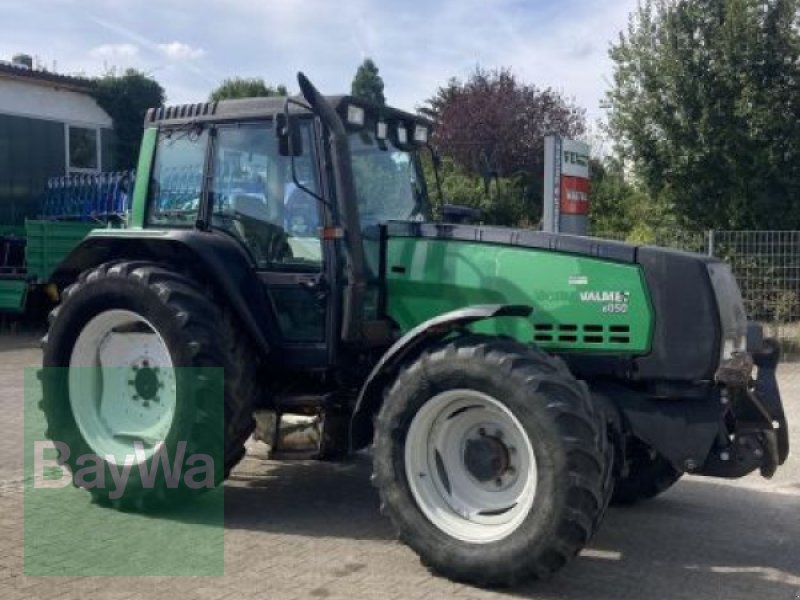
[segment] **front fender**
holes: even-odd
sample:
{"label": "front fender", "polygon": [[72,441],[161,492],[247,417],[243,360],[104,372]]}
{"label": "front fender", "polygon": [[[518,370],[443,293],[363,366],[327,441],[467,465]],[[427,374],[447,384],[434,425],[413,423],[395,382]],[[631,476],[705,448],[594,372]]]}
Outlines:
{"label": "front fender", "polygon": [[390,347],[374,367],[361,388],[351,422],[350,444],[352,452],[365,447],[372,441],[373,427],[372,418],[380,408],[383,400],[382,392],[401,366],[421,353],[426,346],[445,337],[455,330],[485,319],[500,317],[528,317],[533,309],[529,306],[521,305],[474,305],[440,315],[422,323],[408,332]]}

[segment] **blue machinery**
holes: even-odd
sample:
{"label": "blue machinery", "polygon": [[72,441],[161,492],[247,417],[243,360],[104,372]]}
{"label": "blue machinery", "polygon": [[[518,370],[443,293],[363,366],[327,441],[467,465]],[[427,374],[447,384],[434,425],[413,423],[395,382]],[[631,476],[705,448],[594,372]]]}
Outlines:
{"label": "blue machinery", "polygon": [[40,218],[47,220],[66,220],[95,221],[124,220],[129,208],[135,180],[135,172],[131,170],[96,174],[76,174],[52,178],[48,180],[45,196],[42,202]]}

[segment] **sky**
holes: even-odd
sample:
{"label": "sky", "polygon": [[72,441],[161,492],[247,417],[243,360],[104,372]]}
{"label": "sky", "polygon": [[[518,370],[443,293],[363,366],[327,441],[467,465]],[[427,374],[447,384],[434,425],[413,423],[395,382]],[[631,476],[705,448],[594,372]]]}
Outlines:
{"label": "sky", "polygon": [[324,94],[348,92],[355,70],[365,57],[372,57],[381,71],[389,104],[413,110],[451,77],[465,78],[478,65],[485,68],[508,67],[524,82],[554,88],[587,110],[590,124],[603,116],[600,104],[611,78],[611,64],[607,54],[610,42],[626,27],[628,15],[638,0],[334,0],[212,0],[139,2],[132,0],[0,0],[0,60],[20,52],[31,54],[46,68],[68,74],[98,75],[111,68],[133,67],[154,76],[166,89],[169,103],[202,102],[216,85],[229,76],[263,77],[268,84],[285,83],[291,91],[297,91],[296,73],[303,70]]}

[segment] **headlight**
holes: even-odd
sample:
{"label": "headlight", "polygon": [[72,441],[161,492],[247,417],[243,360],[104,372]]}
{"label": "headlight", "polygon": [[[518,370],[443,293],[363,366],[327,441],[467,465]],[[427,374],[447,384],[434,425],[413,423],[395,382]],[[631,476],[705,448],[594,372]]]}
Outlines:
{"label": "headlight", "polygon": [[718,306],[722,331],[721,348],[721,360],[729,359],[736,351],[744,351],[746,346],[747,326],[747,321],[741,292],[729,265],[724,263],[712,263],[707,266],[710,278]]}
{"label": "headlight", "polygon": [[408,144],[408,132],[404,124],[400,123],[397,127],[397,137],[398,143],[403,144]]}

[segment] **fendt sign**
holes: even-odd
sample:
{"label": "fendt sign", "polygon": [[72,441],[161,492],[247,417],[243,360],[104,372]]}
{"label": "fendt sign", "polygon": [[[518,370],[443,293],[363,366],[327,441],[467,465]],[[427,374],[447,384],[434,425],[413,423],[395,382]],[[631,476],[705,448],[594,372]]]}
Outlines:
{"label": "fendt sign", "polygon": [[572,140],[563,139],[557,136],[546,136],[545,141],[543,231],[586,235],[588,231],[588,215],[590,206],[589,193],[590,188],[589,157],[589,146],[584,143]]}

